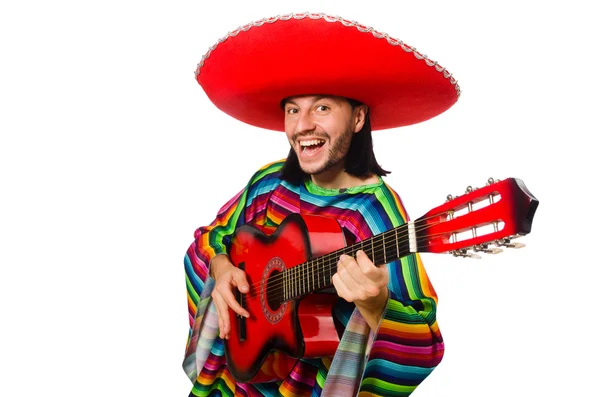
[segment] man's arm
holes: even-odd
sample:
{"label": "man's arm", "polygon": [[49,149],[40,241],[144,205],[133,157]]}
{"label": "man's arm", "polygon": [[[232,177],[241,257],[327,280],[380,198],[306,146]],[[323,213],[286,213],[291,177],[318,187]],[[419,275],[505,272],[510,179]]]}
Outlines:
{"label": "man's arm", "polygon": [[428,277],[418,254],[414,254],[388,264],[391,279],[389,296],[372,343],[360,388],[360,393],[380,395],[408,395],[432,372],[442,359],[444,351],[444,343],[436,320],[437,296]]}
{"label": "man's arm", "polygon": [[[260,169],[250,180],[246,187],[224,205],[219,211],[214,221],[208,226],[198,228],[194,234],[194,240],[186,252],[185,265],[190,327],[184,363],[184,368],[193,381],[191,374],[195,373],[201,369],[196,367],[197,362],[194,358],[195,343],[199,338],[203,316],[214,291],[223,289],[216,282],[235,286],[244,284],[239,275],[234,277],[235,273],[242,272],[231,264],[227,252],[229,241],[232,235],[238,227],[249,219],[254,219],[260,209],[253,205],[253,190],[265,192],[264,185],[267,179],[273,181],[282,165],[272,163]],[[219,324],[220,331],[226,328],[226,324]],[[275,188],[276,184],[267,184],[268,188]],[[211,288],[204,288],[205,284],[209,284]],[[223,314],[218,318],[226,318]]]}

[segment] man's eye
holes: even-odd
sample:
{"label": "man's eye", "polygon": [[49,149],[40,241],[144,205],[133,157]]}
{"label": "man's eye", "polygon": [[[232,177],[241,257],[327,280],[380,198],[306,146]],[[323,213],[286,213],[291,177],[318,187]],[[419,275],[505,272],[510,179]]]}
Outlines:
{"label": "man's eye", "polygon": [[297,113],[297,109],[293,108],[289,108],[287,111],[288,114],[295,114]]}
{"label": "man's eye", "polygon": [[317,108],[318,111],[325,111],[329,109],[327,106],[323,105],[319,105]]}

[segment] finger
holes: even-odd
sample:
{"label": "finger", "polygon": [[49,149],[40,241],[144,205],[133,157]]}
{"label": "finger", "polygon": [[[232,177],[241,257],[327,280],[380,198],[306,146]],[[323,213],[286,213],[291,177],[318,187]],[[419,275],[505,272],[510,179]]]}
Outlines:
{"label": "finger", "polygon": [[[377,288],[373,285],[371,281],[361,274],[362,279],[357,279],[349,272],[345,269],[341,267],[336,274],[339,280],[348,291],[348,295],[353,302],[357,300],[365,300],[374,293],[376,293]],[[358,269],[358,265],[353,265],[356,266]]]}
{"label": "finger", "polygon": [[[364,274],[358,263],[352,258],[342,258],[338,266],[338,271],[340,278],[352,293],[353,299],[358,300],[364,300],[377,295],[379,293],[380,289],[379,283],[373,280]],[[380,279],[383,277],[377,275],[375,278]],[[375,267],[376,272],[379,270]]]}
{"label": "finger", "polygon": [[363,274],[376,283],[381,282],[385,276],[387,269],[384,265],[379,267],[374,264],[364,251],[359,250],[356,257],[356,261]]}
{"label": "finger", "polygon": [[226,303],[222,298],[218,291],[214,290],[212,294],[213,301],[217,310],[219,330],[219,337],[224,339],[228,336],[230,325],[229,313],[229,309]]}
{"label": "finger", "polygon": [[360,284],[364,283],[365,276],[354,258],[346,255],[342,255],[338,264],[338,272],[344,281],[349,277],[354,278],[355,282]]}
{"label": "finger", "polygon": [[341,279],[339,274],[337,273],[332,276],[332,282],[336,291],[338,295],[339,296],[348,302],[353,302],[354,298],[352,293]]}
{"label": "finger", "polygon": [[247,318],[249,317],[249,313],[237,302],[234,295],[231,290],[227,288],[223,288],[221,292],[221,296],[225,302],[234,312]]}
{"label": "finger", "polygon": [[376,269],[376,267],[364,251],[360,250],[358,250],[356,256],[356,261],[362,271],[366,274],[375,269]]}
{"label": "finger", "polygon": [[238,270],[233,273],[233,281],[234,285],[238,287],[239,291],[243,293],[247,293],[249,290],[249,285],[247,281],[245,272],[241,270],[237,269],[235,270]]}

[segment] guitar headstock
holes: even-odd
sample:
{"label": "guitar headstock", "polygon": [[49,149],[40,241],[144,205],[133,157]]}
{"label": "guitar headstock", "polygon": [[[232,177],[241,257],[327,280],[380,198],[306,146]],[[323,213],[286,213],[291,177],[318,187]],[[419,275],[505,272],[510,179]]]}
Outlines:
{"label": "guitar headstock", "polygon": [[513,242],[513,239],[530,233],[534,215],[539,202],[529,191],[521,179],[509,178],[501,181],[490,178],[485,186],[480,188],[468,187],[463,195],[456,196],[448,195],[447,202],[431,210],[414,222],[418,239],[417,247],[419,252],[428,252],[435,253],[450,252],[456,256],[469,257],[479,257],[476,252],[491,253],[501,252],[503,247],[519,248],[525,245]]}

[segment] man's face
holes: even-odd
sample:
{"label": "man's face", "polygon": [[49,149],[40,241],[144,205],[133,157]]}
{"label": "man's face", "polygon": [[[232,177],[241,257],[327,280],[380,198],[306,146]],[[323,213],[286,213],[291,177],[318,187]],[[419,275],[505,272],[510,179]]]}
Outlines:
{"label": "man's face", "polygon": [[296,152],[301,169],[308,174],[315,175],[328,170],[337,165],[343,165],[343,160],[348,151],[353,133],[360,131],[364,122],[364,115],[367,111],[359,107],[354,110],[346,99],[337,97],[321,96],[299,96],[289,98],[285,103],[285,131],[291,146]]}

